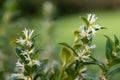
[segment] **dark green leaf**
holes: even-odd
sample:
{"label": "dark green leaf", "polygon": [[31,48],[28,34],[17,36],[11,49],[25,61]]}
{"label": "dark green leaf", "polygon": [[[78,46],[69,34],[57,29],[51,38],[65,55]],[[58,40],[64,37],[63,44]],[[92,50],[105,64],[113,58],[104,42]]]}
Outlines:
{"label": "dark green leaf", "polygon": [[22,51],[18,46],[16,49],[17,56],[21,59],[20,60],[26,64],[29,62],[25,60],[25,56],[21,55],[21,51]]}
{"label": "dark green leaf", "polygon": [[88,27],[89,26],[89,22],[85,17],[81,17],[81,18],[85,23]]}
{"label": "dark green leaf", "polygon": [[119,45],[119,41],[117,37],[116,36],[115,34],[114,36],[115,42],[115,46],[118,46]]}
{"label": "dark green leaf", "polygon": [[46,67],[47,62],[48,64],[48,60],[42,60],[41,63],[41,65],[37,67],[37,68],[34,72],[34,76],[33,80],[36,80],[41,74],[42,76],[42,72]]}
{"label": "dark green leaf", "polygon": [[87,44],[91,42],[92,40],[92,36],[90,40],[89,41],[87,37],[85,37],[81,39],[84,44]]}
{"label": "dark green leaf", "polygon": [[105,65],[99,61],[93,61],[89,62],[83,62],[84,65],[97,65],[104,71],[106,71]]}
{"label": "dark green leaf", "polygon": [[110,64],[110,68],[111,67],[115,65],[120,63],[120,58],[119,58],[115,56],[114,55],[114,59],[113,57],[112,60]]}
{"label": "dark green leaf", "polygon": [[72,67],[69,67],[65,69],[67,73],[68,76],[72,78],[74,77],[74,74],[75,72]]}
{"label": "dark green leaf", "polygon": [[36,48],[33,54],[30,55],[32,59],[33,58],[36,57],[38,53],[42,50],[44,50],[40,48]]}
{"label": "dark green leaf", "polygon": [[112,69],[106,73],[106,77],[108,77],[114,75],[119,72],[120,72],[120,67],[115,67],[117,68]]}
{"label": "dark green leaf", "polygon": [[25,69],[24,74],[25,76],[29,76],[31,73],[31,67],[29,65],[25,65],[24,68]]}
{"label": "dark green leaf", "polygon": [[99,28],[102,29],[106,29],[108,28],[102,27]]}
{"label": "dark green leaf", "polygon": [[112,53],[115,48],[114,42],[107,36],[105,34],[106,39],[107,37],[106,46],[106,56],[109,61],[110,57],[111,59]]}

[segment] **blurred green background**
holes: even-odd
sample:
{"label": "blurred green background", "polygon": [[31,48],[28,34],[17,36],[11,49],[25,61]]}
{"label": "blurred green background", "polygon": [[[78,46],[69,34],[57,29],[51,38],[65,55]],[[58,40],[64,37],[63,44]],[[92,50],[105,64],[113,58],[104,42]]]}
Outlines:
{"label": "blurred green background", "polygon": [[[105,60],[105,37],[102,35],[107,35],[111,37],[116,34],[119,39],[120,35],[120,21],[120,0],[0,0],[0,80],[8,80],[9,77],[11,73],[15,72],[15,64],[17,61],[17,56],[16,56],[14,48],[16,47],[15,40],[22,34],[22,30],[26,27],[26,28],[35,29],[35,33],[34,35],[38,34],[38,37],[36,37],[36,47],[40,47],[45,49],[40,54],[40,58],[46,57],[50,59],[50,61],[54,59],[59,61],[59,53],[61,46],[58,45],[59,42],[66,42],[72,45],[73,39],[73,31],[78,30],[79,30],[80,25],[84,24],[80,18],[78,17],[81,16],[85,16],[89,13],[93,13],[97,16],[99,17],[96,23],[102,26],[107,28],[106,30],[102,30],[98,32],[96,36],[94,36],[93,43],[97,46],[92,53],[97,59],[102,61],[103,63]],[[94,74],[94,76],[98,76],[98,70],[100,69],[94,69],[93,66],[90,66],[90,72]],[[116,75],[110,80],[120,80],[120,78],[115,76],[119,76],[120,75]]]}

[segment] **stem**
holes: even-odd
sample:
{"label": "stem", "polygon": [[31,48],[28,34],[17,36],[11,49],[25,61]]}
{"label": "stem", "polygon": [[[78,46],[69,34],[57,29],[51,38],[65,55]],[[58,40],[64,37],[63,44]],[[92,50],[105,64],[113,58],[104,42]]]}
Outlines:
{"label": "stem", "polygon": [[65,67],[65,65],[63,65],[62,68],[59,78],[59,80],[62,80],[62,77],[64,73]]}

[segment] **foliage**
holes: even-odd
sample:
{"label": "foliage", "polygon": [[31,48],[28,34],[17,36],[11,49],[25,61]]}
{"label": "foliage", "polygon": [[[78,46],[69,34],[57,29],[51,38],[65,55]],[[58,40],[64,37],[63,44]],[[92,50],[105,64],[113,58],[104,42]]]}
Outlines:
{"label": "foliage", "polygon": [[96,18],[95,14],[88,14],[87,17],[81,17],[85,24],[81,26],[79,31],[75,31],[74,34],[74,41],[72,46],[71,46],[65,42],[58,43],[63,46],[60,52],[60,56],[62,63],[56,62],[58,61],[53,61],[52,66],[47,67],[47,64],[48,60],[46,60],[36,57],[39,50],[40,51],[42,49],[36,49],[34,43],[35,45],[35,41],[34,36],[32,37],[34,30],[25,29],[23,32],[24,33],[24,37],[20,37],[19,39],[16,39],[16,43],[19,45],[16,48],[16,53],[19,59],[16,65],[19,69],[18,73],[12,75],[11,80],[96,80],[96,77],[89,75],[89,74],[87,70],[88,65],[95,65],[99,66],[101,70],[101,74],[99,75],[99,79],[102,80],[107,80],[112,77],[112,76],[120,71],[120,67],[118,66],[117,66],[120,62],[119,52],[120,50],[120,44],[118,39],[115,35],[113,40],[109,37],[106,34],[105,37],[107,38],[106,45],[106,63],[104,63],[100,61],[93,57],[92,52],[91,50],[96,47],[92,42],[93,36],[95,36],[97,31],[101,30],[102,29],[107,29],[96,24],[95,23],[96,19],[97,21],[97,16]]}

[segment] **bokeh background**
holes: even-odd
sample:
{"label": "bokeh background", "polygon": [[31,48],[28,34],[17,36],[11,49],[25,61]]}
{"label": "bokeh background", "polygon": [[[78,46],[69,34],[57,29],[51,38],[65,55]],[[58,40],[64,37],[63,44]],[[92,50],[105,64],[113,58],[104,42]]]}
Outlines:
{"label": "bokeh background", "polygon": [[[79,30],[79,26],[83,24],[82,20],[80,20],[79,16],[85,16],[89,13],[93,13],[97,15],[99,18],[96,23],[102,26],[107,28],[106,30],[102,30],[97,33],[93,40],[93,44],[96,44],[97,48],[92,51],[92,55],[103,62],[105,61],[105,37],[102,35],[107,35],[111,37],[116,34],[119,39],[120,37],[120,0],[0,0],[0,80],[8,80],[9,76],[14,72],[15,68],[15,64],[17,61],[17,57],[15,53],[15,48],[16,46],[15,41],[22,33],[21,31],[25,28],[35,29],[35,33],[34,35],[38,34],[38,37],[36,37],[36,47],[40,47],[44,49],[41,53],[40,51],[40,57],[43,58],[49,58],[50,61],[54,60],[58,60],[59,62],[59,53],[61,46],[58,45],[59,42],[66,42],[72,45],[73,39],[73,31],[75,30]],[[97,66],[89,66],[89,70],[87,71],[91,72],[96,78],[98,75],[100,70]],[[120,80],[119,75],[120,74],[116,74],[111,80]],[[96,67],[98,68],[94,68],[94,67]]]}

